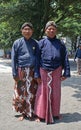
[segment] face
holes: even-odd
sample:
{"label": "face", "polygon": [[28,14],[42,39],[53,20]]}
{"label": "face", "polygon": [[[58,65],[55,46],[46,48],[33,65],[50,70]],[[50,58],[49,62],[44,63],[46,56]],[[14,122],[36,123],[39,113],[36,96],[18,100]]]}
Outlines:
{"label": "face", "polygon": [[79,46],[79,49],[81,49],[81,46]]}
{"label": "face", "polygon": [[56,35],[57,30],[56,27],[52,26],[50,26],[45,30],[45,34],[50,38],[54,38]]}
{"label": "face", "polygon": [[28,41],[29,37],[30,39],[33,33],[33,31],[29,26],[25,26],[21,31],[23,36],[24,36]]}

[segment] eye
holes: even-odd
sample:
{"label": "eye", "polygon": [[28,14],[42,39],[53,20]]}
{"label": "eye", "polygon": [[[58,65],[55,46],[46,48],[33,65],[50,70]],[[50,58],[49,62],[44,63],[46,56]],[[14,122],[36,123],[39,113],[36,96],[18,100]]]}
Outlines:
{"label": "eye", "polygon": [[47,30],[49,31],[55,31],[55,29],[51,28],[49,29]]}

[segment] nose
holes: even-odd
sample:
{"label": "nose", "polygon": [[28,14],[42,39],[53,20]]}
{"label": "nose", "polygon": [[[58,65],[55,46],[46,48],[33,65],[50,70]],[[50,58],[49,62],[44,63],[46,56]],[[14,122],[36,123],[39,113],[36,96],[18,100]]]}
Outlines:
{"label": "nose", "polygon": [[49,30],[52,31],[54,31],[54,29]]}

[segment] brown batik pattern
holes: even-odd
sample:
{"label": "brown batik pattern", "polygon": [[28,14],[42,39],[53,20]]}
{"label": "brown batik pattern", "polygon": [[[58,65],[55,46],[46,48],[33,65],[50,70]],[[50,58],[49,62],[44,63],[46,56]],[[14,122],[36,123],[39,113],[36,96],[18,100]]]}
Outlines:
{"label": "brown batik pattern", "polygon": [[79,57],[77,60],[77,68],[78,74],[80,74],[81,76],[81,59]]}
{"label": "brown batik pattern", "polygon": [[16,111],[26,115],[28,117],[32,117],[34,109],[35,95],[36,95],[37,87],[37,83],[35,79],[33,77],[34,74],[33,69],[27,68],[20,68],[18,69],[19,81],[17,82],[15,82],[14,90],[13,103],[13,109],[17,110]]}

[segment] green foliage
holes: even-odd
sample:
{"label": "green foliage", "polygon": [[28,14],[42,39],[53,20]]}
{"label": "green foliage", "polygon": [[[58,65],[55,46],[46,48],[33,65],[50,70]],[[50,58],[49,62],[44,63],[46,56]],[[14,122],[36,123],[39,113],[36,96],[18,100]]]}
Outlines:
{"label": "green foliage", "polygon": [[21,26],[24,22],[29,21],[34,25],[34,33],[33,37],[37,39],[40,39],[44,34],[44,27],[47,21],[52,20],[53,20],[57,23],[58,27],[58,33],[61,33],[63,37],[64,36],[68,36],[72,39],[74,39],[76,36],[81,35],[81,30],[80,32],[81,24],[81,1],[79,0],[76,1],[72,0],[35,0],[1,0],[0,3],[0,48],[3,47],[11,47],[13,43],[13,42],[16,38],[21,37],[21,33],[20,30]]}

